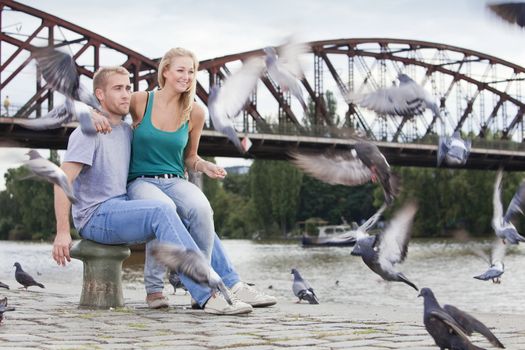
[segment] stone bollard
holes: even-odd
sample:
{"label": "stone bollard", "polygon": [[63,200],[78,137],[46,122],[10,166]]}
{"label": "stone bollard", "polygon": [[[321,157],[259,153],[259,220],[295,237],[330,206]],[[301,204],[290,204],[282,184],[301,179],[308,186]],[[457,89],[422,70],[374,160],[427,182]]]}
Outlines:
{"label": "stone bollard", "polygon": [[83,285],[79,308],[92,309],[108,309],[112,307],[120,307],[124,306],[121,277],[122,273],[122,264],[123,260],[130,256],[130,250],[128,246],[120,245],[106,245],[87,240],[82,240],[71,249],[70,253],[71,257],[83,261]]}

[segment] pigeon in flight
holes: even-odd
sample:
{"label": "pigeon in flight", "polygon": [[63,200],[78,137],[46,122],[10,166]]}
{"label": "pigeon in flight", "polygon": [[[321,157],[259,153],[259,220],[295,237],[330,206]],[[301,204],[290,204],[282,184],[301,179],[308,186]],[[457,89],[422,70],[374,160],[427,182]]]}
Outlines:
{"label": "pigeon in flight", "polygon": [[485,281],[490,280],[494,283],[501,284],[501,277],[504,272],[504,266],[503,259],[505,255],[506,250],[506,246],[501,239],[497,238],[492,245],[491,253],[490,257],[482,251],[479,251],[478,254],[481,258],[489,264],[488,270],[482,274],[474,277],[476,279]]}
{"label": "pigeon in flight", "polygon": [[358,94],[350,93],[347,97],[347,102],[356,104],[360,106],[374,111],[379,114],[383,114],[403,116],[408,116],[421,115],[428,108],[441,120],[439,108],[433,97],[412,79],[407,74],[398,74],[399,86],[394,86],[387,88],[381,88],[373,92],[364,94]]}
{"label": "pigeon in flight", "polygon": [[27,154],[31,159],[24,161],[24,166],[34,175],[30,175],[30,177],[36,176],[44,179],[49,182],[57,185],[63,189],[66,195],[72,204],[78,202],[74,195],[66,175],[56,164],[44,158],[35,150],[30,150]]}
{"label": "pigeon in flight", "polygon": [[493,203],[493,211],[492,226],[497,236],[503,240],[503,243],[515,244],[519,244],[519,242],[525,242],[525,237],[520,235],[511,220],[517,213],[523,213],[523,206],[525,202],[525,181],[522,181],[517,191],[513,197],[506,211],[505,215],[503,215],[503,207],[501,199],[501,183],[504,169],[500,168],[497,173],[494,186]]}
{"label": "pigeon in flight", "polygon": [[19,122],[20,125],[28,129],[35,130],[55,129],[60,127],[64,124],[75,120],[79,122],[83,133],[89,135],[93,135],[97,133],[92,121],[90,108],[85,104],[81,102],[72,100],[71,98],[66,97],[65,103],[54,108],[47,114],[41,118],[29,119],[21,119]]}
{"label": "pigeon in flight", "polygon": [[399,178],[393,173],[386,159],[375,144],[367,141],[360,141],[355,144],[353,149],[349,152],[335,152],[315,155],[298,152],[289,152],[292,163],[305,172],[323,182],[334,185],[337,184],[349,186],[354,186],[361,185],[370,181],[375,182],[379,180],[384,192],[385,201],[389,206],[398,194],[400,189]]}
{"label": "pigeon in flight", "polygon": [[495,335],[481,322],[465,312],[451,305],[440,306],[431,289],[427,288],[423,288],[418,296],[424,297],[424,324],[427,331],[433,338],[437,346],[443,349],[472,350],[481,350],[482,348],[475,346],[470,342],[469,337],[474,332],[480,333],[493,345],[499,348],[504,348],[503,344],[499,341]]}
{"label": "pigeon in flight", "polygon": [[3,316],[4,312],[11,311],[15,311],[15,308],[11,307],[9,308],[7,307],[8,303],[7,297],[2,298],[4,299],[0,299],[0,324],[1,324],[3,320]]}
{"label": "pigeon in flight", "polygon": [[234,118],[239,114],[249,99],[253,91],[256,87],[259,79],[265,70],[264,60],[260,57],[256,57],[248,60],[244,63],[241,69],[226,79],[221,87],[216,85],[211,87],[208,102],[209,113],[214,129],[226,135],[241,153],[245,153],[246,149],[242,145],[237,135],[233,122]]}
{"label": "pigeon in flight", "polygon": [[13,266],[15,266],[16,267],[15,276],[16,281],[19,283],[27,290],[28,287],[33,286],[37,286],[41,288],[45,288],[43,284],[36,282],[29,274],[24,271],[23,270],[21,266],[17,261]]}
{"label": "pigeon in flight", "polygon": [[10,289],[8,285],[1,282],[0,283],[0,288],[4,288],[9,290]]}
{"label": "pigeon in flight", "polygon": [[438,168],[444,160],[446,164],[452,166],[461,166],[465,164],[471,149],[471,141],[462,139],[459,131],[455,131],[451,137],[440,137],[439,142],[437,156],[437,162]]}
{"label": "pigeon in flight", "polygon": [[282,46],[278,55],[276,50],[272,47],[267,47],[263,50],[266,55],[266,63],[269,76],[282,90],[290,92],[298,100],[305,111],[307,110],[307,106],[304,100],[302,89],[298,81],[304,77],[304,73],[299,60],[299,56],[308,52],[308,48],[305,44],[300,44],[291,40]]}
{"label": "pigeon in flight", "polygon": [[417,204],[410,202],[397,212],[387,226],[385,230],[376,235],[371,236],[366,233],[359,235],[351,254],[355,256],[361,256],[365,264],[374,272],[387,281],[391,281],[404,282],[416,290],[418,290],[417,286],[413,283],[402,273],[396,270],[395,265],[404,261],[407,255],[409,241],[412,223],[417,210]]}
{"label": "pigeon in flight", "polygon": [[197,283],[208,286],[214,292],[219,290],[228,303],[232,305],[229,293],[221,278],[218,275],[210,266],[201,253],[174,245],[162,244],[157,244],[152,249],[153,256],[161,263],[167,266],[170,270],[179,274],[183,274]]}
{"label": "pigeon in flight", "polygon": [[318,299],[313,289],[309,283],[304,279],[302,277],[297,269],[293,268],[290,273],[294,275],[294,279],[293,283],[292,288],[294,295],[299,298],[298,303],[302,300],[305,300],[309,302],[309,304],[319,304]]}
{"label": "pigeon in flight", "polygon": [[515,24],[522,28],[525,27],[525,2],[499,2],[497,3],[488,4],[487,6],[491,11],[504,20],[510,23]]}
{"label": "pigeon in flight", "polygon": [[104,114],[101,106],[99,102],[96,98],[80,81],[75,62],[71,56],[66,53],[50,48],[45,48],[35,52],[34,56],[41,71],[43,77],[52,89],[61,93],[68,97],[81,102],[91,107]]}

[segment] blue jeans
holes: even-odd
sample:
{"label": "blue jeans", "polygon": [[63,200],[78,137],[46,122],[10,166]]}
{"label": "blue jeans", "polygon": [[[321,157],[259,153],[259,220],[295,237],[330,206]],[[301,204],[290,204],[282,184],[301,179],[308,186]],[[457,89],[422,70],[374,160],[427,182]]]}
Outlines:
{"label": "blue jeans", "polygon": [[[187,227],[190,234],[205,256],[209,256],[211,260],[211,266],[223,280],[227,287],[231,287],[241,280],[227,255],[221,241],[215,232],[213,220],[213,212],[208,200],[199,188],[187,180],[178,178],[169,179],[137,178],[128,185],[128,196],[133,199],[153,199],[161,201],[167,204],[176,206],[177,213]],[[147,242],[146,247],[146,254],[144,272],[144,280],[147,293],[162,292],[164,285],[164,277],[167,269],[155,261],[150,254],[150,250],[154,242]]]}
{"label": "blue jeans", "polygon": [[[103,244],[132,244],[155,240],[172,244],[176,244],[199,252],[199,248],[184,226],[177,213],[174,206],[161,201],[151,200],[130,200],[124,195],[107,200],[101,204],[87,223],[80,231],[81,237]],[[211,290],[196,283],[184,275],[180,275],[181,280],[195,300],[202,306],[211,296]]]}

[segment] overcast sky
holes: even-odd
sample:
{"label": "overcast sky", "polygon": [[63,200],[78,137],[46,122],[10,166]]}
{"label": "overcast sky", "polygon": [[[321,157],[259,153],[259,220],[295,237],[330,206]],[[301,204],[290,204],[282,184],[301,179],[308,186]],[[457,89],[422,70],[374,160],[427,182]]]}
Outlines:
{"label": "overcast sky", "polygon": [[[21,0],[21,2],[86,28],[152,58],[161,57],[168,48],[180,46],[192,49],[201,60],[280,44],[287,35],[295,32],[304,41],[362,37],[383,37],[424,40],[472,49],[523,65],[525,61],[524,32],[497,19],[487,11],[483,0],[443,0],[439,1],[409,0],[270,0],[255,2],[228,0],[219,1],[205,0],[150,0],[146,1],[98,0],[82,1],[60,0]],[[5,160],[7,153],[15,149],[0,148],[0,174],[10,167]],[[220,160],[225,165],[239,162],[239,160],[232,161]],[[4,188],[3,175],[0,179],[0,190]]]}

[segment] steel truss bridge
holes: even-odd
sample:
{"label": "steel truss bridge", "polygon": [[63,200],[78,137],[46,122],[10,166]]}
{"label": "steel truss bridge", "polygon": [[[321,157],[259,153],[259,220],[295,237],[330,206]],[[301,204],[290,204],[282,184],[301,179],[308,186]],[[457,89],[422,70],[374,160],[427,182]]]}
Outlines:
{"label": "steel truss bridge", "polygon": [[[525,106],[522,92],[525,76],[525,68],[492,56],[463,48],[435,43],[402,39],[376,38],[351,38],[310,42],[311,52],[304,56],[305,76],[301,81],[305,96],[309,103],[309,111],[305,114],[299,103],[282,90],[266,75],[261,78],[243,112],[237,117],[236,126],[240,136],[248,136],[254,144],[247,156],[270,159],[286,159],[286,150],[293,148],[320,150],[328,148],[349,149],[355,141],[347,137],[357,129],[361,129],[378,144],[392,164],[412,166],[435,166],[437,139],[439,135],[448,135],[457,130],[473,139],[473,148],[467,168],[492,169],[503,163],[510,170],[525,170],[524,123]],[[0,146],[52,148],[65,148],[68,136],[74,125],[44,132],[26,130],[18,125],[19,118],[39,118],[64,98],[49,90],[32,58],[32,52],[43,46],[53,46],[69,52],[75,59],[82,82],[88,85],[98,66],[121,65],[129,69],[134,90],[155,89],[158,58],[150,58],[84,28],[47,13],[14,1],[0,0],[0,89],[2,101],[9,94],[18,98],[9,110],[3,108],[0,120]],[[400,72],[406,73],[433,95],[439,104],[446,125],[438,125],[435,116],[429,111],[420,116],[405,117],[378,115],[344,101],[347,93],[363,93],[393,85]],[[248,57],[264,54],[262,49],[201,61],[198,74],[197,102],[206,105],[210,86],[218,84],[238,69]],[[207,128],[203,134],[199,152],[204,155],[223,156],[240,156],[224,136]]]}

